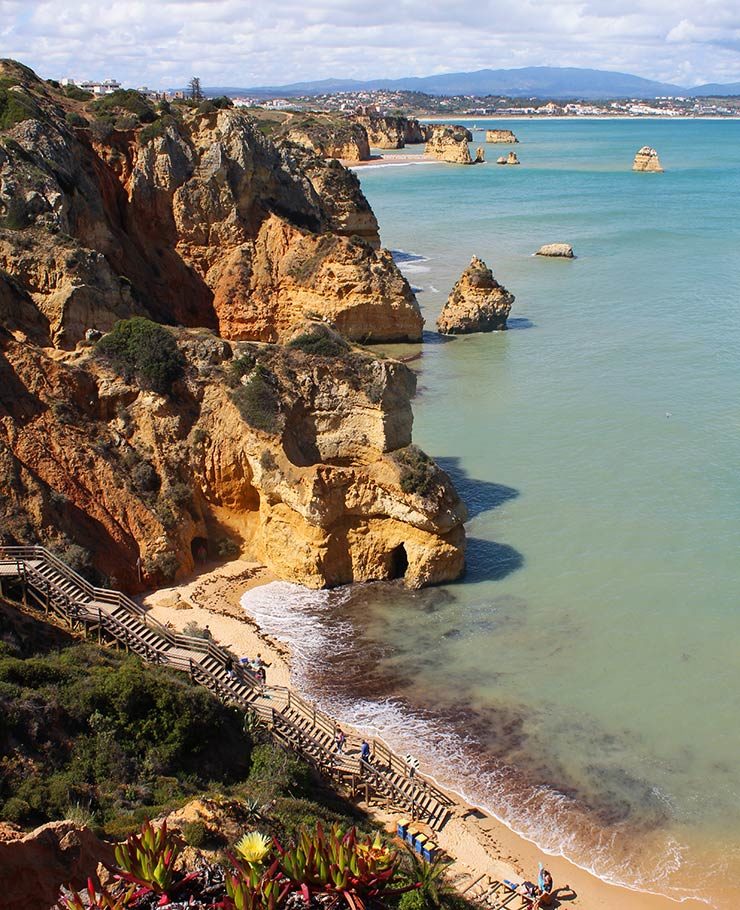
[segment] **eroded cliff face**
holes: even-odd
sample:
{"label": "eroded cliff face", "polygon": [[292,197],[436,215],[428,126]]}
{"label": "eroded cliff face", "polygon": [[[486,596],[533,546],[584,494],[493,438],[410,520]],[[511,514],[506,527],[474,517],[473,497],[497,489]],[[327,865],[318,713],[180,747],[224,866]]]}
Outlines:
{"label": "eroded cliff face", "polygon": [[366,130],[370,146],[381,149],[399,149],[411,144],[420,144],[426,142],[432,128],[428,126],[422,126],[417,119],[398,116],[362,115],[355,118],[358,123]]}
{"label": "eroded cliff face", "polygon": [[[292,279],[294,300],[289,314],[281,303],[273,324],[282,327],[303,317],[303,301],[308,301],[313,312],[333,319],[346,305],[355,312],[341,323],[354,338],[391,341],[420,338],[422,321],[416,299],[390,257],[380,251],[377,223],[353,173],[336,162],[322,160],[304,149],[270,143],[246,114],[230,108],[204,113],[187,110],[160,120],[154,130],[114,130],[102,138],[100,131],[69,127],[62,102],[40,81],[29,86],[38,102],[40,119],[25,120],[0,138],[0,308],[14,298],[13,319],[38,341],[71,350],[89,327],[107,331],[119,318],[142,313],[162,322],[209,327],[226,336],[238,326],[238,337],[275,340],[260,321],[253,335],[248,330],[253,314],[273,292],[272,281],[283,265],[270,254],[303,258],[307,246],[327,254]],[[314,271],[331,270],[334,264],[344,277],[344,293],[337,293],[329,283],[314,281]],[[375,327],[355,317],[360,303],[369,311],[389,310]],[[277,233],[294,249],[272,242]],[[286,293],[287,277],[280,276],[281,289]],[[337,242],[321,245],[326,234]]]}
{"label": "eroded cliff face", "polygon": [[[282,577],[314,587],[401,576],[412,588],[457,577],[463,569],[464,509],[447,477],[429,461],[420,470],[405,460],[411,449],[413,374],[402,364],[355,350],[323,324],[312,323],[300,330],[293,346],[250,344],[232,346],[205,330],[176,330],[187,365],[185,376],[166,397],[119,378],[89,347],[63,356],[23,343],[4,332],[0,353],[0,457],[5,497],[1,522],[5,540],[66,540],[91,551],[99,571],[130,588],[138,585],[136,562],[141,554],[150,584],[191,571],[201,541],[215,556],[229,539],[250,550]],[[302,352],[313,338],[327,336],[330,356]]]}
{"label": "eroded cliff face", "polygon": [[[377,224],[352,172],[296,146],[272,144],[244,114],[231,109],[177,112],[144,128],[71,129],[67,101],[42,82],[1,63],[2,75],[16,74],[36,106],[35,114],[0,135],[0,521],[1,542],[49,544],[74,565],[132,591],[186,575],[203,545],[213,557],[241,550],[262,559],[279,576],[315,587],[375,579],[402,578],[412,587],[454,579],[464,570],[464,509],[448,478],[411,443],[413,375],[404,365],[353,347],[352,340],[419,340],[423,322],[411,289],[379,242]],[[185,364],[182,376],[162,395],[139,377],[104,359],[85,335],[137,314],[170,326]]]}
{"label": "eroded cliff face", "polygon": [[472,141],[472,133],[462,126],[442,125],[434,125],[428,137],[425,148],[425,154],[436,159],[451,163],[464,164],[473,164],[468,143]]}

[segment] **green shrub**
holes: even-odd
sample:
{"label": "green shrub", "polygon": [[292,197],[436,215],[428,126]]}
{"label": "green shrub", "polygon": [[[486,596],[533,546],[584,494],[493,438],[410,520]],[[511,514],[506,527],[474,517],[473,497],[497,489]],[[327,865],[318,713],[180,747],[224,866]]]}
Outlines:
{"label": "green shrub", "polygon": [[90,812],[104,821],[121,813],[172,802],[204,789],[213,781],[224,787],[247,777],[252,742],[243,729],[242,717],[203,689],[193,688],[185,676],[168,670],[145,666],[135,657],[122,658],[86,645],[74,645],[24,660],[0,654],[0,754],[4,755],[0,780],[0,808],[4,819],[28,824],[81,812]]}
{"label": "green shrub", "polygon": [[144,386],[163,394],[171,390],[171,385],[183,374],[184,360],[173,335],[162,326],[143,317],[134,317],[118,322],[110,332],[97,342],[96,348],[99,354],[108,360],[129,381],[135,378]]}
{"label": "green shrub", "polygon": [[0,130],[7,130],[16,124],[29,119],[37,119],[41,118],[41,112],[33,98],[24,91],[13,88],[0,87]]}
{"label": "green shrub", "polygon": [[156,138],[164,136],[168,127],[177,124],[177,120],[167,112],[142,128],[138,135],[140,144],[145,144]]}
{"label": "green shrub", "polygon": [[96,115],[114,113],[122,110],[133,114],[143,122],[148,122],[151,115],[157,117],[151,104],[140,92],[129,89],[120,89],[97,100],[93,103],[92,108]]}
{"label": "green shrub", "polygon": [[287,346],[290,348],[299,350],[307,354],[321,357],[334,358],[342,356],[350,349],[346,341],[334,333],[315,331],[313,332],[305,332],[292,339]]}
{"label": "green shrub", "polygon": [[398,910],[430,910],[423,894],[417,889],[406,892],[402,894],[398,903]]}
{"label": "green shrub", "polygon": [[5,821],[15,824],[22,824],[31,816],[31,806],[24,800],[14,797],[12,797],[3,804],[1,816]]}
{"label": "green shrub", "polygon": [[197,848],[203,847],[209,841],[209,835],[208,830],[203,822],[199,821],[185,823],[182,828],[182,835],[184,840],[189,846]]}
{"label": "green shrub", "polygon": [[139,461],[132,468],[130,474],[131,483],[135,490],[142,493],[156,492],[159,489],[161,481],[154,467],[149,463],[145,461]]}
{"label": "green shrub", "polygon": [[230,385],[237,386],[242,378],[250,373],[254,369],[256,362],[254,355],[247,353],[233,360],[230,364],[227,377]]}
{"label": "green shrub", "polygon": [[437,486],[438,478],[438,470],[431,458],[415,445],[411,445],[397,453],[396,459],[400,467],[400,485],[403,492],[426,496],[432,493]]}
{"label": "green shrub", "polygon": [[85,91],[74,85],[68,85],[63,89],[67,97],[73,100],[80,101],[88,101],[93,97],[92,93]]}
{"label": "green shrub", "polygon": [[84,128],[88,126],[88,121],[78,113],[74,112],[70,112],[65,115],[65,120],[68,125],[77,128]]}
{"label": "green shrub", "polygon": [[273,374],[259,364],[254,369],[246,384],[239,384],[230,395],[244,421],[256,429],[271,433],[277,433],[279,429],[280,403]]}

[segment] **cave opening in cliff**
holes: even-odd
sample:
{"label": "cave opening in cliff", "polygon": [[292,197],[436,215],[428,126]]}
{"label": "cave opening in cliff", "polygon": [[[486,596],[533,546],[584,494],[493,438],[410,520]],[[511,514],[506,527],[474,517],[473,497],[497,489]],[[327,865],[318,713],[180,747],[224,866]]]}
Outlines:
{"label": "cave opening in cliff", "polygon": [[399,579],[404,578],[408,567],[408,558],[405,547],[402,543],[391,551],[390,558],[391,556],[390,568],[391,572],[390,579]]}
{"label": "cave opening in cliff", "polygon": [[208,542],[207,538],[201,537],[194,537],[191,542],[191,551],[194,562],[202,564],[206,562],[209,554],[208,549]]}

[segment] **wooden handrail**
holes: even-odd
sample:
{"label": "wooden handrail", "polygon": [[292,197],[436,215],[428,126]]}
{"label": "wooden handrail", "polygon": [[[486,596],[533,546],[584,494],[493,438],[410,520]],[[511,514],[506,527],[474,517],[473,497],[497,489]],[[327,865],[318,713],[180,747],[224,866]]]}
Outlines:
{"label": "wooden handrail", "polygon": [[[270,718],[273,728],[301,751],[305,752],[331,774],[338,770],[348,772],[332,748],[337,725],[311,702],[284,686],[263,687],[255,674],[240,667],[236,680],[225,674],[226,660],[233,657],[227,649],[211,640],[175,632],[147,614],[143,608],[120,592],[94,587],[42,546],[0,546],[0,561],[13,562],[26,590],[30,584],[35,599],[46,609],[50,607],[68,622],[89,622],[151,661],[190,671],[191,678],[210,689],[219,697]],[[432,783],[417,773],[412,780],[407,777],[407,765],[381,740],[374,740],[373,745],[376,758],[384,762],[387,770],[360,760],[359,769],[365,771],[366,783],[372,783],[375,790],[415,813],[423,811],[419,801],[432,799],[441,810],[451,804],[451,800]],[[269,708],[251,701],[233,682],[249,687],[254,693],[265,692],[274,700]],[[130,626],[122,618],[102,609],[98,604],[107,604],[129,616],[133,621]],[[173,647],[204,656],[198,660],[171,653]],[[207,658],[215,660],[223,670],[217,674],[201,661]],[[76,589],[74,595],[61,588],[54,572]],[[411,793],[399,788],[394,777],[406,779],[411,786]],[[319,732],[332,738],[332,747],[320,741],[315,735]],[[290,712],[305,722],[305,728],[285,712]],[[150,642],[141,633],[145,630],[156,638]],[[43,567],[51,571],[52,577],[42,572]],[[283,702],[283,709],[277,710],[277,702]],[[433,821],[433,813],[429,808],[426,812]]]}

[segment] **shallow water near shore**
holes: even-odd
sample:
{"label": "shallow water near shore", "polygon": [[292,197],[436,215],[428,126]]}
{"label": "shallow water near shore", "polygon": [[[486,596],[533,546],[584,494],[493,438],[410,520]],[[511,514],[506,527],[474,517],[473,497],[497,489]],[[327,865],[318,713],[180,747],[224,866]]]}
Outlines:
{"label": "shallow water near shore", "polygon": [[[326,593],[273,584],[247,593],[245,604],[267,631],[293,644],[299,682],[338,716],[382,733],[394,745],[415,749],[424,767],[550,851],[564,854],[603,877],[676,897],[700,896],[715,907],[729,906],[726,889],[740,877],[740,609],[737,596],[740,507],[740,123],[729,121],[495,122],[518,133],[520,167],[436,165],[358,169],[361,184],[380,221],[382,238],[419,294],[428,333],[419,361],[414,439],[449,472],[470,509],[468,573],[464,582],[413,594],[393,585],[372,585]],[[444,340],[433,334],[435,320],[452,285],[473,254],[481,256],[516,298],[509,332]],[[644,143],[658,148],[665,174],[632,174],[633,153]],[[532,257],[540,244],[570,241],[578,258],[570,263]],[[489,160],[506,146],[487,146]]]}

